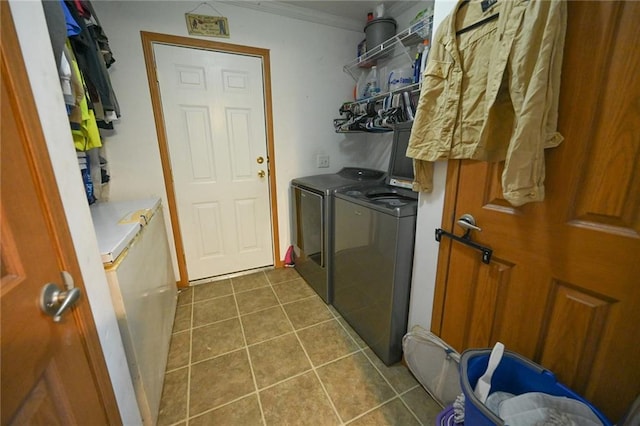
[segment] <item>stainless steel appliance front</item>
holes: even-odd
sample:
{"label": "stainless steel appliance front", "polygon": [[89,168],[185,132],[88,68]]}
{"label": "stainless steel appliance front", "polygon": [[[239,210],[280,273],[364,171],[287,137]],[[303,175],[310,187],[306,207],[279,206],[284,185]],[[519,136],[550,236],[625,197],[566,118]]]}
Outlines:
{"label": "stainless steel appliance front", "polygon": [[310,176],[293,179],[292,184],[293,216],[293,228],[292,232],[295,251],[295,267],[300,274],[314,289],[326,303],[332,303],[333,295],[333,220],[334,192],[338,189],[349,187],[359,187],[381,181],[385,178],[385,173],[380,171],[360,168],[348,167],[337,173]]}
{"label": "stainless steel appliance front", "polygon": [[325,230],[325,208],[324,195],[316,193],[300,187],[294,186],[293,191],[295,224],[294,237],[296,252],[295,266],[298,271],[322,298],[328,303],[328,284],[326,274]]}
{"label": "stainless steel appliance front", "polygon": [[375,187],[370,190],[337,192],[335,196],[335,234],[334,257],[335,272],[333,305],[385,364],[390,365],[399,361],[402,355],[401,338],[406,332],[413,259],[417,204],[417,194],[390,193],[386,187]]}

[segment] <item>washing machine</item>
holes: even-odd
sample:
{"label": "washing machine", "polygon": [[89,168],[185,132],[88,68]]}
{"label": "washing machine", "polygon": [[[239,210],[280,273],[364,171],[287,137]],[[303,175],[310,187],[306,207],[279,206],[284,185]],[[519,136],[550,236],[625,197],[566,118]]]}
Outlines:
{"label": "washing machine", "polygon": [[413,178],[413,161],[405,156],[411,126],[407,124],[395,130],[389,169],[384,183],[369,184],[358,187],[343,188],[335,192],[334,257],[334,292],[333,305],[383,362],[389,366],[401,360],[402,353],[402,338],[407,330],[407,324],[412,273],[418,194],[410,189]]}
{"label": "washing machine", "polygon": [[345,167],[337,173],[316,175],[309,176],[293,179],[291,183],[293,206],[293,236],[295,256],[295,268],[301,275],[326,303],[332,303],[333,293],[333,222],[334,218],[333,211],[334,191],[343,188],[357,188],[361,186],[384,181],[385,172],[377,170],[354,167]]}

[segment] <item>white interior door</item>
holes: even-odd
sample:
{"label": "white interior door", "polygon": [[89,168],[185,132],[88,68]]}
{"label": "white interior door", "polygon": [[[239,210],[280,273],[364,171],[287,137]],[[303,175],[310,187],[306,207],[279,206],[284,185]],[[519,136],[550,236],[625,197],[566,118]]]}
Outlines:
{"label": "white interior door", "polygon": [[184,247],[189,280],[193,280],[232,273],[273,264],[273,252],[267,162],[267,143],[265,121],[262,58],[154,43],[154,51],[179,221]]}

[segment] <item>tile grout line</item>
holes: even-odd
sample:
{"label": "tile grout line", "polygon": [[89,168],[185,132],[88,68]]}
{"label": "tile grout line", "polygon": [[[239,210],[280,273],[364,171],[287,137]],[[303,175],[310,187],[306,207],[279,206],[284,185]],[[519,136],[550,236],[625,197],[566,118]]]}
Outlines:
{"label": "tile grout line", "polygon": [[[283,306],[278,299],[278,304],[267,308],[245,314],[227,318],[202,325],[196,326],[189,330],[184,330],[178,333],[190,331],[202,328],[238,318],[244,331],[244,327],[242,324],[242,317],[278,307],[286,314],[286,312],[283,308]],[[292,325],[292,330],[289,332],[250,344],[246,343],[246,334],[244,334],[245,342],[247,347],[256,346],[282,337],[297,332]],[[217,358],[239,350],[242,348],[237,348],[216,355],[193,362],[193,364],[197,364]],[[334,317],[299,329],[298,331],[301,331],[338,319]],[[303,298],[290,302],[286,302],[289,304],[317,296],[313,295],[307,298]],[[237,299],[233,298],[238,312],[239,314],[239,307],[237,303]],[[167,372],[177,370],[184,367],[179,367],[172,370],[168,370]],[[221,297],[234,296],[232,293]],[[356,350],[346,356],[356,353],[359,350]],[[359,345],[354,345],[360,349]],[[341,359],[342,357],[336,359]],[[350,336],[351,339],[354,339]]]}
{"label": "tile grout line", "polygon": [[[261,415],[262,424],[266,426],[266,421],[265,416],[260,397],[258,390],[257,380],[253,366],[253,364],[249,350],[249,347],[240,312],[238,301],[237,301],[235,289],[232,282],[232,288],[234,300],[236,307],[237,311],[244,343],[244,348],[252,377],[253,382],[256,396],[258,403]],[[266,279],[266,274],[263,273]],[[246,397],[247,395],[243,396]]]}
{"label": "tile grout line", "polygon": [[416,418],[418,422],[421,426],[425,426],[424,424],[419,417],[404,399],[404,395],[406,395],[410,392],[417,388],[421,388],[421,385],[418,383],[417,385],[410,388],[405,391],[401,394],[400,393],[400,398],[402,402],[412,415]]}
{"label": "tile grout line", "polygon": [[294,325],[285,309],[280,299],[276,292],[276,297],[281,307],[284,312],[286,317],[294,331],[294,334],[308,361],[315,376],[320,384],[323,391],[336,416],[339,421],[341,426],[346,425],[339,413],[323,382],[322,381],[311,359],[298,334]]}
{"label": "tile grout line", "polygon": [[[191,417],[190,420],[193,420],[197,418],[202,417],[208,413],[212,412],[225,407],[229,406],[250,396],[257,395],[259,393],[255,390],[251,392],[224,403],[205,410]],[[180,421],[171,425],[169,426],[174,426],[180,424]]]}
{"label": "tile grout line", "polygon": [[[207,413],[211,412],[241,400],[254,394],[258,400],[260,410],[263,423],[266,424],[264,413],[260,399],[254,370],[252,365],[247,343],[246,334],[244,330],[244,326],[242,322],[238,302],[236,296],[237,293],[231,282],[232,293],[219,296],[203,300],[203,301],[233,296],[236,309],[237,316],[217,321],[194,328],[201,328],[209,325],[216,324],[233,319],[237,318],[240,324],[244,343],[243,347],[238,348],[216,355],[212,357],[200,360],[199,360],[193,364],[197,364],[212,360],[244,349],[247,354],[247,359],[249,363],[251,373],[254,384],[254,391],[217,406],[211,408],[197,414],[189,417],[190,420],[202,416]],[[255,288],[260,288],[269,287],[267,286],[259,287]],[[246,290],[250,291],[255,289]],[[238,293],[244,293],[245,291]]]}
{"label": "tile grout line", "polygon": [[[393,385],[387,378],[383,373],[375,364],[363,349],[363,352],[368,361],[369,361],[382,377],[389,386],[394,392],[396,396],[401,402],[408,410],[413,417],[418,421],[418,423],[422,425],[422,423],[418,417],[414,412],[403,399],[402,395],[406,393],[410,390],[415,389],[416,385],[401,394]],[[376,356],[374,352],[372,356]]]}
{"label": "tile grout line", "polygon": [[191,294],[191,314],[189,330],[189,360],[187,372],[187,390],[186,417],[185,421],[187,426],[188,426],[189,422],[190,406],[190,402],[191,394],[190,396],[191,384],[191,371],[192,357],[193,335],[194,314],[195,308],[194,304],[195,296],[195,290],[192,289]]}
{"label": "tile grout line", "polygon": [[[316,368],[321,368],[336,361],[346,358],[360,352],[365,352],[356,344],[356,349],[348,353],[331,360],[318,365]],[[258,345],[278,339],[288,335],[295,334],[296,330],[292,330],[292,331],[276,336],[254,343],[246,345],[248,347],[258,346]],[[237,348],[221,353],[214,356],[193,362],[194,365],[209,361],[243,349],[244,348]],[[311,371],[311,368],[302,373],[295,375],[263,388],[261,390],[269,388],[277,384],[282,383],[290,379]],[[326,323],[332,321],[338,321],[334,318],[297,330],[297,331],[303,331],[312,328],[317,325]],[[175,371],[184,368],[184,366],[180,367],[166,372]],[[351,336],[348,337],[352,339]],[[230,319],[237,318],[235,317]]]}
{"label": "tile grout line", "polygon": [[[313,371],[314,368],[313,365],[304,371],[296,374],[264,387],[259,390],[261,391],[272,388],[278,385],[286,382],[294,378],[296,378]],[[317,369],[324,367],[335,362],[350,357],[361,351],[356,349],[356,351],[346,354],[330,361],[324,363],[315,367]]]}
{"label": "tile grout line", "polygon": [[347,424],[349,424],[359,419],[376,410],[396,399],[400,399],[398,395],[396,395],[371,408],[351,419]]}
{"label": "tile grout line", "polygon": [[[325,306],[332,317],[296,330],[289,315],[284,308],[287,305],[318,297],[314,294],[284,303],[273,286],[294,282],[302,277],[287,279],[273,283],[264,271],[260,271],[267,285],[238,292],[233,285],[233,279],[229,278],[231,290],[230,294],[216,296],[196,301],[195,290],[191,295],[191,312],[189,332],[189,357],[187,385],[187,413],[186,424],[190,424],[194,419],[253,395],[258,399],[262,423],[267,424],[264,410],[260,396],[260,392],[277,386],[283,383],[313,372],[318,381],[334,412],[340,425],[344,426],[353,423],[397,398],[420,425],[424,424],[405,399],[409,392],[421,387],[418,383],[401,392],[394,387],[382,371],[371,359],[371,355],[366,352],[367,346],[361,346],[349,330],[343,317],[332,306]],[[328,365],[357,354],[362,352],[367,360],[382,377],[384,381],[394,392],[394,396],[347,421],[342,419],[324,383],[321,379],[318,370]],[[239,350],[244,349],[248,360],[254,386],[254,391],[241,396],[233,400],[191,416],[190,410],[191,386],[191,374],[192,366]],[[193,339],[194,331],[200,328],[230,320],[236,317],[227,318],[194,327],[195,304],[229,296],[233,294],[237,317],[240,323],[244,346],[206,359],[193,362]],[[256,375],[250,353],[250,348],[291,334],[295,334],[296,339],[302,349],[311,368],[260,389],[258,387]],[[316,366],[312,361],[299,333],[317,326],[336,320],[340,327],[354,344],[356,350]],[[287,321],[293,330],[249,345],[242,317],[260,313],[278,306],[284,314]],[[278,304],[241,315],[237,295],[269,286]],[[183,421],[177,421],[170,426],[178,426]],[[176,371],[180,368],[164,372]],[[202,284],[217,284],[214,282]]]}
{"label": "tile grout line", "polygon": [[408,389],[401,394],[396,389],[370,358],[366,353],[365,348],[361,347],[345,326],[339,320],[339,318],[345,319],[341,315],[338,317],[339,313],[335,309],[335,313],[333,310],[329,309],[334,316],[338,323],[354,342],[369,362],[382,377],[396,395],[395,397],[372,409],[350,420],[349,423],[380,407],[396,398],[398,398],[420,425],[424,425],[415,412],[411,409],[402,396],[415,388],[420,386],[420,383]]}

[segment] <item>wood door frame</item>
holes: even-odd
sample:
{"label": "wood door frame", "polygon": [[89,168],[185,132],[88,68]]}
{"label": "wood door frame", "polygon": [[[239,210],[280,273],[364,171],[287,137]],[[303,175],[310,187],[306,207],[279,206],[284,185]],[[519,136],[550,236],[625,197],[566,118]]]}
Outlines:
{"label": "wood door frame", "polygon": [[[18,114],[19,126],[29,144],[24,147],[30,166],[30,171],[38,192],[38,197],[46,213],[46,224],[56,247],[56,256],[60,269],[69,272],[75,281],[74,285],[84,292],[82,303],[78,303],[71,312],[87,359],[109,424],[123,424],[94,320],[72,238],[68,226],[48,151],[39,116],[28,77],[9,5],[3,0],[0,4],[0,15],[2,23],[1,46],[3,58],[12,59],[2,61],[2,76],[13,93],[22,94],[11,99]],[[12,143],[10,140],[2,143]]]}
{"label": "wood door frame", "polygon": [[270,50],[241,45],[217,42],[187,37],[141,31],[141,36],[156,129],[165,185],[180,278],[178,282],[178,287],[187,287],[189,283],[183,240],[179,224],[173,176],[169,156],[168,140],[163,115],[159,84],[156,72],[153,44],[158,43],[180,47],[203,49],[215,52],[238,54],[261,58],[263,67],[265,118],[267,145],[267,158],[270,200],[270,214],[271,218],[273,259],[274,266],[278,268],[283,267],[283,263],[279,257],[279,236],[276,189],[275,156],[271,83],[270,70]]}

